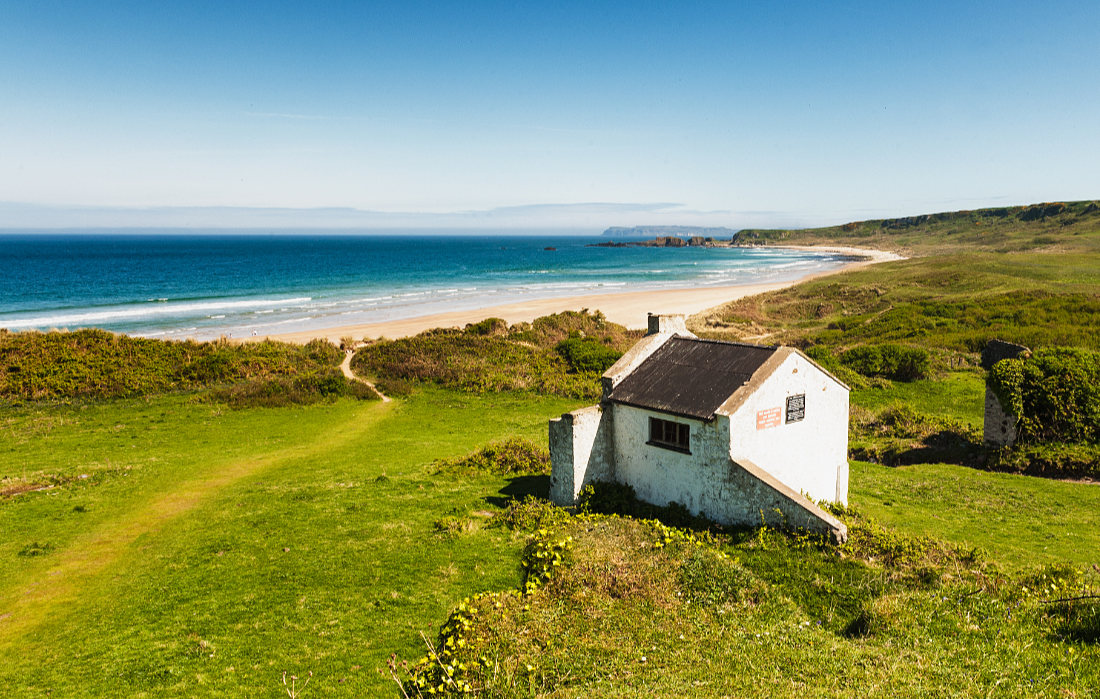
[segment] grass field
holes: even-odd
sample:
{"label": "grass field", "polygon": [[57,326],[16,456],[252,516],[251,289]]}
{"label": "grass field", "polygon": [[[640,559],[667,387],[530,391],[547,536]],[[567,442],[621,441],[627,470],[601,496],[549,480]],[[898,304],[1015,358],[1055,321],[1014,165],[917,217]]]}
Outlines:
{"label": "grass field", "polygon": [[427,476],[426,466],[438,457],[459,455],[497,436],[543,434],[546,418],[568,407],[559,400],[507,396],[479,397],[428,392],[402,405],[348,402],[302,408],[233,411],[172,397],[68,407],[40,407],[6,411],[0,474],[61,486],[0,500],[0,648],[3,686],[17,694],[72,696],[160,694],[251,695],[281,692],[281,671],[315,672],[313,693],[368,697],[386,685],[374,671],[392,651],[415,652],[421,629],[430,633],[457,599],[472,592],[516,584],[518,552],[498,533],[475,531],[456,542],[436,535],[432,522],[459,512],[493,510],[485,498],[507,498],[500,491],[527,485],[500,478],[475,477],[445,481]]}
{"label": "grass field", "polygon": [[[429,389],[393,404],[344,401],[305,407],[232,411],[177,396],[76,405],[9,408],[2,415],[0,471],[7,483],[57,484],[47,489],[5,497],[0,506],[0,644],[2,685],[15,696],[189,695],[236,696],[280,693],[283,670],[312,677],[307,696],[400,695],[387,673],[379,674],[390,654],[417,658],[452,609],[470,594],[516,589],[521,583],[520,559],[528,535],[489,524],[512,497],[547,487],[545,476],[504,477],[473,473],[430,475],[433,459],[461,455],[485,443],[518,434],[545,443],[545,419],[574,406],[565,400],[514,394],[477,396]],[[862,591],[829,617],[834,627],[889,587],[881,569],[802,549],[778,535],[767,547],[739,539],[723,545],[772,591],[760,606],[732,606],[724,613],[666,605],[662,598],[605,596],[596,585],[588,602],[600,607],[596,626],[587,626],[555,592],[539,592],[503,626],[553,643],[561,656],[540,655],[538,676],[517,675],[498,695],[631,696],[642,690],[675,697],[688,685],[701,696],[724,696],[743,672],[761,673],[762,684],[783,697],[809,685],[838,696],[851,691],[911,687],[903,678],[922,663],[940,663],[996,641],[996,633],[975,645],[963,637],[938,648],[904,634],[902,657],[890,658],[892,642],[853,638],[806,626],[832,597],[809,604],[794,595],[790,576],[848,576]],[[1093,564],[1100,546],[1100,488],[937,465],[895,469],[855,463],[851,500],[898,532],[982,547],[996,564],[1017,572],[1054,562]],[[1047,666],[1073,649],[1079,677],[1096,678],[1096,646],[998,626],[1016,639],[993,655],[1019,651],[1021,660]],[[629,546],[610,554],[624,581],[656,565]],[[973,687],[962,668],[929,674],[922,687]],[[1081,682],[1053,673],[1042,687],[1078,691]],[[648,654],[663,663],[643,666],[631,654],[650,646],[679,650]],[[531,648],[498,647],[517,662],[531,660]],[[995,679],[996,667],[978,662],[979,677]],[[628,542],[639,535],[628,528],[608,540]],[[915,613],[929,600],[900,587],[893,593],[920,597]],[[757,633],[776,642],[760,654]],[[943,641],[955,621],[930,636]],[[568,651],[571,632],[585,641]],[[1015,682],[1020,669],[1003,669]]]}

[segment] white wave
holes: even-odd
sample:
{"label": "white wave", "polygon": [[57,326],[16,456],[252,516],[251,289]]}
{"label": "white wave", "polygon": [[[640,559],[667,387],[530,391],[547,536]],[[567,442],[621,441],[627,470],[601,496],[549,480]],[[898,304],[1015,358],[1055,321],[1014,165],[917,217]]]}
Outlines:
{"label": "white wave", "polygon": [[304,303],[310,301],[312,297],[299,297],[290,299],[265,299],[230,301],[186,302],[125,307],[116,307],[102,310],[75,312],[62,312],[31,317],[6,319],[0,315],[0,326],[9,328],[60,327],[112,321],[149,319],[162,316],[190,314],[224,310],[247,309],[259,306],[277,306],[289,303]]}

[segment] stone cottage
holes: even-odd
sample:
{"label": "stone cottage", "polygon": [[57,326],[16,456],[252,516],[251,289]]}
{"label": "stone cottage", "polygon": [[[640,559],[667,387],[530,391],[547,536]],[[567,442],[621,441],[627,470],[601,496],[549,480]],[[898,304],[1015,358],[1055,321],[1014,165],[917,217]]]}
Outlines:
{"label": "stone cottage", "polygon": [[848,477],[847,446],[849,388],[796,349],[698,339],[686,329],[683,316],[649,315],[649,333],[602,376],[603,397],[599,405],[579,409],[550,421],[549,438],[552,464],[551,499],[559,505],[572,505],[585,484],[603,480],[630,484],[640,499],[658,505],[680,502],[692,512],[729,525],[791,526],[827,533],[842,541],[848,535],[844,524],[820,508],[814,501],[847,502]]}

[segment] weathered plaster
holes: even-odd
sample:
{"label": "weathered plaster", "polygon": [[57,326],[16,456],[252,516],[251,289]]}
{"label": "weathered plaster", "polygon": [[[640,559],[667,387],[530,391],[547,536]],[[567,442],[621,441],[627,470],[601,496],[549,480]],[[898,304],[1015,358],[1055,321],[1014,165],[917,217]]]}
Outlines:
{"label": "weathered plaster", "polygon": [[550,494],[551,501],[560,505],[570,506],[574,504],[581,489],[586,485],[599,480],[611,480],[613,476],[611,469],[611,436],[613,429],[613,422],[600,406],[592,406],[568,413],[549,422],[549,441],[552,467]]}
{"label": "weathered plaster", "polygon": [[[703,513],[702,499],[729,458],[729,420],[717,419],[708,422],[689,418],[674,417],[664,413],[621,404],[608,405],[616,425],[613,456],[615,480],[633,486],[639,499],[660,505],[678,501],[694,513]],[[684,453],[662,447],[647,444],[650,416],[689,425],[690,431],[690,453]]]}

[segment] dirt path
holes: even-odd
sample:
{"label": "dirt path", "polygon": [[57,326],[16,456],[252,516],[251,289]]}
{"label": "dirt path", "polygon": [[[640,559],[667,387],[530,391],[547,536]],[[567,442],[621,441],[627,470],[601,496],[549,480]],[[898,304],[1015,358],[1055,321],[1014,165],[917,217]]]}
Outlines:
{"label": "dirt path", "polygon": [[390,407],[368,402],[350,421],[318,433],[315,440],[251,458],[211,467],[203,475],[176,483],[171,490],[126,514],[99,526],[73,542],[72,546],[57,555],[54,565],[21,584],[13,585],[0,600],[0,658],[33,627],[80,602],[80,595],[94,577],[108,573],[111,566],[130,551],[133,544],[139,537],[154,534],[217,496],[221,490],[275,465],[329,451],[353,440],[369,430],[389,413]]}
{"label": "dirt path", "polygon": [[351,362],[355,354],[355,349],[345,350],[345,358],[340,367],[344,376],[351,380],[360,382],[370,388],[373,392],[379,396],[383,403],[388,403],[392,399],[383,394],[372,382],[360,377],[353,372],[351,368]]}

